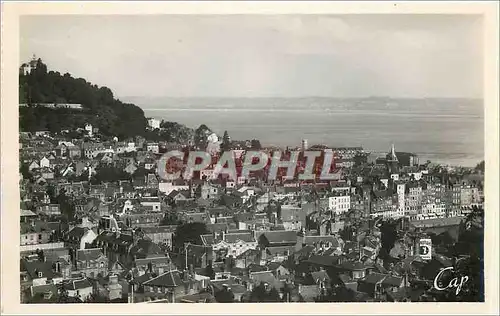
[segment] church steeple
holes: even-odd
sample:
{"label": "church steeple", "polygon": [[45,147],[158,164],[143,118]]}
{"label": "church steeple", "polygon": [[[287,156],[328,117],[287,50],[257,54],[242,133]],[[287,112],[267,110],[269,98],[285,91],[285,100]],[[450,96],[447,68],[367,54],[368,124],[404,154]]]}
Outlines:
{"label": "church steeple", "polygon": [[386,158],[387,164],[388,169],[391,174],[398,173],[399,162],[397,157],[394,144],[392,144],[391,147],[391,151],[387,154]]}
{"label": "church steeple", "polygon": [[398,160],[395,149],[395,147],[394,142],[391,147],[391,151],[389,157],[390,157],[389,160],[391,161],[395,161],[397,162]]}

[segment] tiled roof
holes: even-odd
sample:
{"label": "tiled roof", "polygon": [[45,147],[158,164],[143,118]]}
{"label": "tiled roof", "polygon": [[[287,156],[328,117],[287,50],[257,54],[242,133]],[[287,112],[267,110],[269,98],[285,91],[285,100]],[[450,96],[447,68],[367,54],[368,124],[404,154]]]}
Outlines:
{"label": "tiled roof", "polygon": [[373,273],[368,274],[366,277],[361,280],[362,282],[372,284],[376,284],[381,282],[389,275],[372,272]]}
{"label": "tiled roof", "polygon": [[313,255],[307,260],[306,261],[306,262],[319,265],[322,266],[327,266],[332,267],[336,266],[338,261],[338,257],[334,256],[327,256],[317,255]]}
{"label": "tiled roof", "polygon": [[68,237],[71,238],[75,238],[79,239],[83,237],[85,233],[85,229],[82,227],[74,227],[73,229],[68,232]]}
{"label": "tiled roof", "polygon": [[314,281],[316,282],[326,280],[330,280],[330,278],[326,271],[318,271],[316,272],[312,272],[311,275]]}
{"label": "tiled roof", "polygon": [[51,279],[60,275],[56,273],[55,273],[52,268],[52,264],[51,262],[47,262],[33,261],[22,260],[21,263],[21,271],[26,271],[32,280],[33,279],[39,278],[39,277],[38,273],[41,272],[43,278]]}
{"label": "tiled roof", "polygon": [[267,231],[262,234],[271,244],[274,243],[295,243],[297,240],[297,232],[293,231]]}
{"label": "tiled roof", "polygon": [[92,287],[92,283],[86,278],[85,279],[69,281],[70,282],[65,282],[63,286],[68,290],[78,290],[87,288]]}
{"label": "tiled roof", "polygon": [[339,242],[337,238],[335,236],[331,235],[326,235],[322,236],[305,236],[304,239],[304,243],[308,245],[311,245],[315,243],[319,243],[324,242],[322,243],[328,242],[332,243],[332,247],[336,247],[335,248],[339,246]]}
{"label": "tiled roof", "polygon": [[77,250],[76,255],[76,260],[79,261],[95,261],[104,255],[99,247],[94,249],[89,249]]}
{"label": "tiled roof", "polygon": [[160,275],[145,282],[144,281],[144,285],[152,286],[167,287],[176,287],[183,284],[179,271],[175,270],[173,270]]}
{"label": "tiled roof", "polygon": [[402,277],[392,276],[388,276],[383,280],[382,284],[386,285],[395,286],[400,286],[402,282],[403,278]]}
{"label": "tiled roof", "polygon": [[239,240],[243,241],[244,242],[254,242],[256,241],[254,237],[253,237],[251,233],[233,233],[229,234],[225,234],[224,239],[226,242],[231,243],[235,243]]}
{"label": "tiled roof", "polygon": [[162,255],[152,255],[142,259],[136,259],[135,262],[136,266],[146,266],[150,263],[155,264],[166,264],[170,263],[170,258],[166,256]]}
{"label": "tiled roof", "polygon": [[271,286],[275,286],[276,287],[279,283],[279,282],[270,271],[263,271],[261,272],[254,272],[250,273],[250,278],[254,283],[254,284],[267,283]]}

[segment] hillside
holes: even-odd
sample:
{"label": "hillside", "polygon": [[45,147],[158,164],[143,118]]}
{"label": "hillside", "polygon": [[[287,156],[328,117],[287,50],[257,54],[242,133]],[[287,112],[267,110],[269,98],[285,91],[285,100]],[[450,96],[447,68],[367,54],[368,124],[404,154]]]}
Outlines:
{"label": "hillside", "polygon": [[[67,73],[63,75],[54,71],[48,71],[46,65],[39,59],[32,62],[32,70],[28,74],[20,70],[19,79],[19,103],[28,105],[20,108],[20,131],[48,130],[55,133],[63,129],[74,129],[85,126],[86,121],[99,128],[100,132],[104,135],[122,138],[145,134],[147,122],[142,109],[133,104],[122,102],[114,97],[112,91],[106,87],[99,87],[81,78],[75,78]],[[82,104],[82,110],[62,109],[53,109],[34,106],[41,103],[63,104],[65,103]]]}

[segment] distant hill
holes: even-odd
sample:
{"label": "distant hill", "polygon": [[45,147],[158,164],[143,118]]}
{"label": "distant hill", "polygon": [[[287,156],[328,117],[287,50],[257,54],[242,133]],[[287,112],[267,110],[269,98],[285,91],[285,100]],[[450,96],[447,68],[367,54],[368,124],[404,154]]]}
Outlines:
{"label": "distant hill", "polygon": [[[19,108],[20,114],[20,131],[48,130],[52,132],[58,132],[64,129],[75,129],[84,126],[87,122],[97,127],[103,135],[116,136],[123,138],[146,134],[147,120],[142,109],[131,103],[125,103],[115,98],[110,88],[94,85],[82,78],[75,78],[67,73],[63,75],[55,71],[48,71],[46,65],[39,58],[21,66],[19,76],[19,103],[28,105]],[[54,109],[35,105],[43,103],[47,104],[82,104],[82,110],[59,108]]]}

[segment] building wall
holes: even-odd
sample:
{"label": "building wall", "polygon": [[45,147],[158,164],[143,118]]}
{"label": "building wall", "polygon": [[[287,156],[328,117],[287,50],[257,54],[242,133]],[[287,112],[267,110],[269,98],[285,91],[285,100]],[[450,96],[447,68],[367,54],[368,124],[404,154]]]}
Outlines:
{"label": "building wall", "polygon": [[31,233],[21,234],[20,239],[20,244],[21,246],[28,245],[32,245],[45,244],[49,242],[50,238],[50,233],[48,232],[34,232],[36,233]]}
{"label": "building wall", "polygon": [[344,195],[342,196],[337,196],[329,197],[328,202],[328,208],[338,214],[344,213],[348,211],[350,208],[350,196],[348,195]]}
{"label": "building wall", "polygon": [[85,288],[77,290],[68,290],[68,296],[73,297],[78,297],[82,300],[84,301],[85,300],[92,295],[93,291],[92,287],[87,287],[89,288]]}

